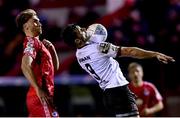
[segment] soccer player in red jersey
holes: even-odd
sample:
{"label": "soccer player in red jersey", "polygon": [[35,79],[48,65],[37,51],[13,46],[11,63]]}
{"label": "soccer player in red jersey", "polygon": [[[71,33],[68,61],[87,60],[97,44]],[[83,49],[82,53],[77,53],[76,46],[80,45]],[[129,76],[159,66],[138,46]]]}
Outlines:
{"label": "soccer player in red jersey", "polygon": [[24,32],[26,36],[24,40],[24,48],[21,66],[23,73],[30,83],[30,87],[28,92],[27,95],[27,101],[26,99],[29,116],[30,117],[57,117],[59,116],[53,104],[54,86],[54,71],[58,70],[59,66],[59,62],[57,54],[55,48],[51,42],[47,40],[40,41],[39,36],[42,32],[42,29],[41,24],[37,15],[35,11],[31,9],[27,9],[19,13],[16,18],[16,22],[18,27],[19,28]]}
{"label": "soccer player in red jersey", "polygon": [[137,96],[136,103],[138,107],[139,113],[140,111],[140,116],[152,116],[156,113],[163,109],[163,106],[162,97],[155,86],[151,83],[146,81],[143,81],[143,69],[141,65],[137,63],[134,62],[130,64],[129,65],[128,69],[129,73],[129,77],[131,81],[129,85],[130,90],[136,94]]}

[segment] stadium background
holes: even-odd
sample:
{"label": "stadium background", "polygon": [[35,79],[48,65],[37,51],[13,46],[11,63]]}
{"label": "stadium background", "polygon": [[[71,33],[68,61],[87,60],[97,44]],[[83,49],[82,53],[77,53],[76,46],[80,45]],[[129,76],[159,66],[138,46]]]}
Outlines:
{"label": "stadium background", "polygon": [[0,0],[0,116],[27,116],[27,111],[25,103],[26,95],[28,88],[28,83],[22,74],[20,67],[22,52],[22,46],[23,36],[17,29],[15,23],[15,17],[20,11],[31,7],[37,11],[43,26],[43,34],[41,38],[45,38],[53,42],[57,50],[60,61],[60,68],[55,77],[55,102],[60,113],[60,116],[105,116],[106,112],[102,104],[102,92],[95,81],[84,72],[79,66],[75,58],[74,51],[65,45],[61,37],[61,31],[68,23],[77,23],[84,28],[93,23],[101,23],[108,28],[108,41],[117,45],[128,46],[137,46],[146,49],[162,52],[175,58],[176,62],[165,65],[154,59],[137,60],[132,58],[117,58],[123,71],[125,76],[127,76],[127,67],[130,62],[136,61],[143,65],[145,75],[144,80],[149,81],[155,84],[161,93],[164,99],[165,109],[156,115],[159,116],[180,116],[180,77],[178,69],[180,66],[180,55],[178,51],[180,47],[180,0],[73,0]]}

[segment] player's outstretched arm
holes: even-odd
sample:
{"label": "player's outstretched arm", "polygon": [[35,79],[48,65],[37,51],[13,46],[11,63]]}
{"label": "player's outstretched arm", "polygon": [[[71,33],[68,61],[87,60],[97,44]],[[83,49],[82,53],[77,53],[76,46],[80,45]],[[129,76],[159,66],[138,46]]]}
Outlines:
{"label": "player's outstretched arm", "polygon": [[140,48],[134,47],[121,47],[120,49],[121,51],[121,55],[119,56],[128,56],[140,59],[151,58],[156,58],[160,61],[166,64],[169,62],[174,62],[175,60],[174,61],[173,57],[168,56],[164,54],[158,52],[145,50]]}

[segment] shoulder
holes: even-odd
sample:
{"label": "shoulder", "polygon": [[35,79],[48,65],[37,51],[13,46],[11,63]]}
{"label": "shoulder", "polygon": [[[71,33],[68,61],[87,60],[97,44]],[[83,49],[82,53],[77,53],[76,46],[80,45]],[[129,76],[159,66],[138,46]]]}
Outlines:
{"label": "shoulder", "polygon": [[156,89],[155,85],[154,84],[150,82],[144,81],[144,86],[145,86],[152,89]]}
{"label": "shoulder", "polygon": [[129,88],[132,89],[135,87],[133,85],[131,81],[128,85]]}
{"label": "shoulder", "polygon": [[142,82],[145,84],[143,85],[150,86],[154,86],[154,84],[150,82],[146,81]]}
{"label": "shoulder", "polygon": [[88,55],[92,57],[99,57],[100,56],[99,45],[94,43],[93,44],[89,44],[79,49],[77,49],[76,53],[76,57],[79,58],[86,56],[88,56]]}
{"label": "shoulder", "polygon": [[25,37],[24,42],[23,44],[25,48],[29,48],[27,47],[32,48],[39,48],[41,46],[41,42],[39,41],[37,41],[39,40],[34,37]]}
{"label": "shoulder", "polygon": [[32,37],[26,37],[25,40],[32,42],[34,42],[36,40]]}
{"label": "shoulder", "polygon": [[35,44],[37,41],[35,38],[31,37],[25,37],[24,42],[25,43],[31,44]]}
{"label": "shoulder", "polygon": [[77,52],[90,52],[98,49],[99,48],[99,44],[95,43],[90,43],[81,48],[77,49]]}

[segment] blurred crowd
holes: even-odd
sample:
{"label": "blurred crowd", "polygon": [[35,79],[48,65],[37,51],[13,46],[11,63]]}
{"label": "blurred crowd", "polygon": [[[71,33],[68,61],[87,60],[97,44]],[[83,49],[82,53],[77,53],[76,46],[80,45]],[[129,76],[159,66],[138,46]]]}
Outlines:
{"label": "blurred crowd", "polygon": [[[158,84],[160,83],[160,87],[166,87],[180,89],[180,82],[179,78],[178,69],[180,58],[178,51],[180,47],[180,0],[126,0],[134,3],[130,5],[127,3],[115,13],[106,16],[104,12],[98,12],[94,9],[96,5],[91,0],[86,0],[85,9],[86,7],[86,13],[78,13],[83,11],[74,10],[73,8],[69,8],[69,12],[68,19],[65,24],[76,23],[83,27],[87,27],[89,25],[93,23],[101,23],[107,27],[108,33],[108,37],[107,41],[117,45],[128,46],[135,46],[150,50],[159,51],[171,56],[175,58],[176,62],[168,65],[163,65],[159,63],[154,60],[149,60],[141,61],[141,64],[144,66],[146,75],[145,74],[146,79]],[[20,33],[16,27],[15,20],[16,15],[22,10],[29,8],[33,8],[37,11],[41,9],[36,6],[42,0],[36,0],[39,2],[35,2],[35,0],[20,0],[16,1],[12,0],[0,0],[0,16],[1,14],[0,23],[0,76],[21,76],[22,74],[20,67],[22,52],[22,44],[24,35]],[[65,53],[70,54],[68,58],[64,60],[61,64],[67,65],[60,68],[59,74],[66,70],[70,74],[85,74],[85,72],[81,70],[76,61],[74,55],[68,52],[72,52],[72,49],[66,46],[62,40],[61,36],[61,32],[64,26],[59,26],[54,22],[49,22],[43,15],[39,14],[41,21],[43,25],[43,32],[42,38],[50,39],[55,45],[58,52],[65,54]],[[126,71],[128,63],[133,59],[127,59],[119,59],[120,65],[123,71]],[[156,77],[153,75],[157,75]]]}

